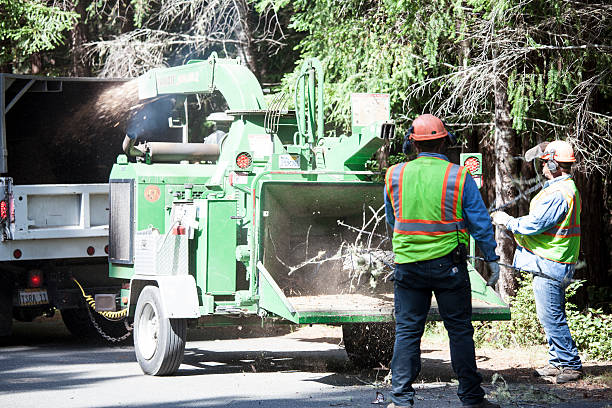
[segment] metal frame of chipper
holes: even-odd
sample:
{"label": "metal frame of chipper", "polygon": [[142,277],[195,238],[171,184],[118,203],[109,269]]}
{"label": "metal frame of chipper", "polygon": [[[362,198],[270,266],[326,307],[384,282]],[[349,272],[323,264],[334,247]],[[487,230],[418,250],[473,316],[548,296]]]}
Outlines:
{"label": "metal frame of chipper", "polygon": [[[381,279],[377,285],[365,285],[366,277],[347,275],[343,269],[351,255],[341,251],[343,242],[354,242],[367,212],[382,206],[382,183],[372,181],[374,174],[365,170],[365,164],[386,139],[394,136],[395,125],[389,118],[388,94],[353,94],[353,123],[351,136],[324,137],[323,108],[323,72],[318,59],[306,60],[296,82],[295,111],[287,110],[287,99],[275,98],[267,108],[261,87],[253,74],[236,60],[213,57],[174,68],[154,69],[139,78],[139,97],[144,100],[170,94],[185,101],[181,124],[187,129],[187,98],[219,91],[225,99],[232,122],[226,136],[215,143],[187,143],[189,132],[185,130],[182,143],[139,142],[127,137],[123,145],[127,155],[119,156],[110,176],[110,276],[131,281],[122,298],[133,319],[136,358],[145,374],[166,375],[176,372],[183,358],[187,321],[208,325],[242,324],[267,317],[297,324],[342,324],[347,352],[353,360],[365,365],[391,356],[393,341],[393,282]],[[472,283],[476,319],[509,319],[509,309],[473,270]],[[372,246],[372,237],[387,237],[383,221],[366,236]],[[435,304],[429,317],[437,317]],[[352,231],[342,225],[358,225]]]}

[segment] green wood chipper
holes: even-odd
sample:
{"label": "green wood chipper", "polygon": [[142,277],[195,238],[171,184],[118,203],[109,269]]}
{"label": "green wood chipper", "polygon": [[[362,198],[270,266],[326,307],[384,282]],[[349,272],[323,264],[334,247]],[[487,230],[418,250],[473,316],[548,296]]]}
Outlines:
{"label": "green wood chipper", "polygon": [[[213,57],[191,62],[183,66],[153,70],[138,78],[139,96],[143,104],[169,97],[175,109],[167,125],[180,140],[170,142],[128,133],[123,145],[126,154],[118,157],[110,176],[110,277],[126,280],[122,303],[134,320],[134,342],[137,359],[145,374],[166,375],[176,372],[183,358],[188,322],[211,326],[259,322],[265,318],[296,324],[342,324],[346,350],[352,360],[363,366],[390,359],[393,346],[393,302],[392,259],[388,257],[390,245],[384,220],[383,191],[378,175],[365,169],[367,160],[394,134],[395,126],[391,120],[388,94],[351,94],[352,124],[351,135],[324,137],[323,104],[323,71],[317,59],[306,60],[296,81],[294,99],[295,110],[288,110],[289,99],[280,93],[267,102],[256,77],[236,60]],[[509,319],[509,310],[473,268],[471,274],[475,320]],[[224,99],[225,112],[208,117],[216,122],[217,130],[205,138],[201,135],[204,122],[193,105],[204,106],[216,97]],[[430,314],[432,320],[438,317],[434,301]]]}

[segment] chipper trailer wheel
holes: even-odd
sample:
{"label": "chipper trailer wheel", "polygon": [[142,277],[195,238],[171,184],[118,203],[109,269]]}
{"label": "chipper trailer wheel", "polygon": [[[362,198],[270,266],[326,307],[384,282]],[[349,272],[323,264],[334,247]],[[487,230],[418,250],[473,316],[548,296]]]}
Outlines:
{"label": "chipper trailer wheel", "polygon": [[395,322],[377,322],[375,323],[359,323],[343,324],[342,327],[345,350],[349,358],[353,365],[359,368],[374,368],[382,366],[389,367],[390,362],[393,355],[393,351],[395,335]]}
{"label": "chipper trailer wheel", "polygon": [[137,360],[144,374],[159,376],[175,374],[183,359],[186,335],[187,319],[170,319],[162,316],[160,289],[154,286],[146,286],[141,292],[137,302],[134,326],[134,343]]}

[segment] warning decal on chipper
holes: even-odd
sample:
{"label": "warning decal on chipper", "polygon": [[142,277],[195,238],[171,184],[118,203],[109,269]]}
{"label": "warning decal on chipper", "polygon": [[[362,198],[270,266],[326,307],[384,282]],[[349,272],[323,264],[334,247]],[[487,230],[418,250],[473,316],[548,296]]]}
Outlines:
{"label": "warning decal on chipper", "polygon": [[160,198],[161,194],[159,187],[158,187],[154,185],[150,185],[145,188],[144,192],[144,196],[147,201],[151,202],[155,202]]}
{"label": "warning decal on chipper", "polygon": [[300,156],[297,154],[292,155],[290,154],[281,154],[283,155],[279,155],[279,168],[282,169],[300,169]]}

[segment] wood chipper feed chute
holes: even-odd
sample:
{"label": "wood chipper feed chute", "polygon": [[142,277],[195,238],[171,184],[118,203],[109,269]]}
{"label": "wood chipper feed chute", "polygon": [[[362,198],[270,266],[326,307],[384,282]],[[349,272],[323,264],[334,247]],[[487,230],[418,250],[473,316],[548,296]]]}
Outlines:
{"label": "wood chipper feed chute", "polygon": [[392,260],[376,259],[369,261],[364,258],[388,255],[390,246],[384,221],[380,219],[382,200],[382,184],[367,182],[305,182],[267,182],[262,189],[262,226],[260,232],[260,252],[263,265],[280,289],[295,312],[295,320],[300,323],[356,321],[376,316],[373,320],[392,320],[392,294],[391,269],[383,263],[391,264]]}

